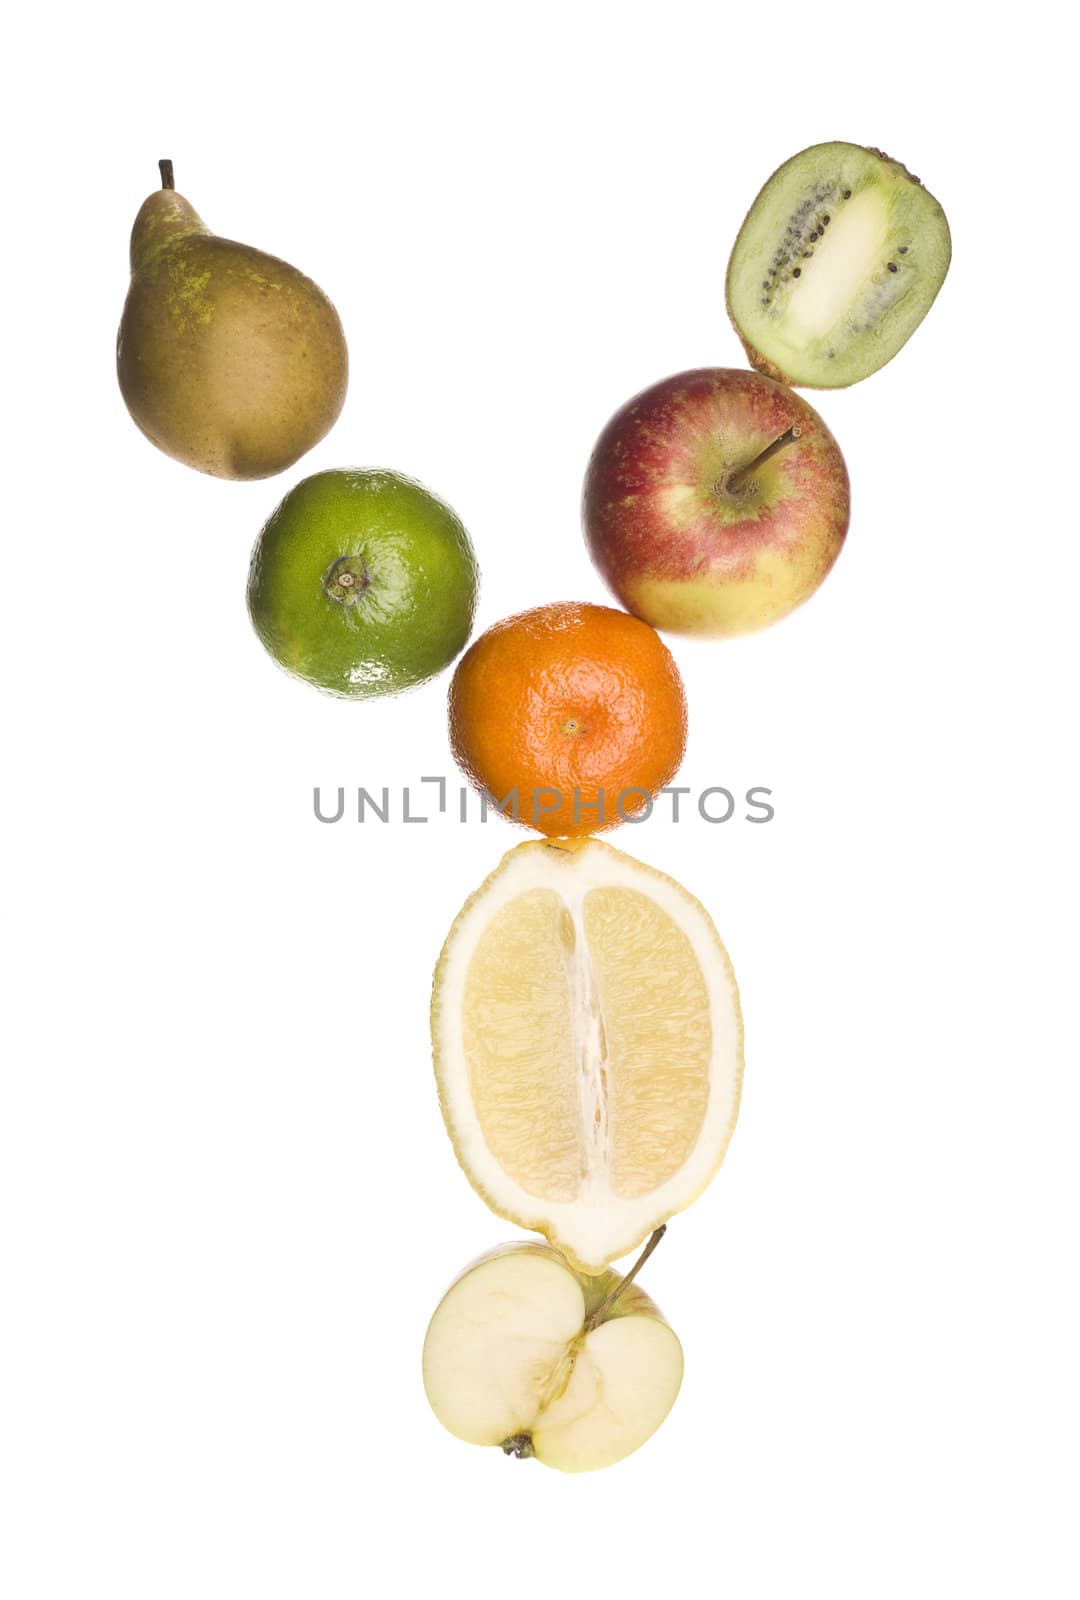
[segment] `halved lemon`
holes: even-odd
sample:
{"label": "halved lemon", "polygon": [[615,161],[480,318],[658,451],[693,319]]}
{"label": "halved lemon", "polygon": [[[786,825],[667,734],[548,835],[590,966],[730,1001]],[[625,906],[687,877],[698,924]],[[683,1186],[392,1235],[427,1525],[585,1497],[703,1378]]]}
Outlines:
{"label": "halved lemon", "polygon": [[697,1197],[721,1165],[736,1119],[742,1075],[742,1022],[732,965],[705,908],[675,881],[596,839],[527,842],[512,850],[457,915],[433,978],[432,1029],[435,1069],[443,1115],[460,1164],[476,1190],[499,1216],[542,1233],[584,1272],[599,1272]]}

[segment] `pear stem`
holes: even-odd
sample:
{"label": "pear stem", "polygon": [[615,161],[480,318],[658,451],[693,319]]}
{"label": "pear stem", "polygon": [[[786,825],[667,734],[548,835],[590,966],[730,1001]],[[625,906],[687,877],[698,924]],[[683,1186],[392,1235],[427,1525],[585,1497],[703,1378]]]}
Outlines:
{"label": "pear stem", "polygon": [[172,159],[164,158],[158,161],[163,190],[171,190],[175,189]]}
{"label": "pear stem", "polygon": [[754,471],[781,450],[801,436],[801,430],[797,425],[793,425],[763,450],[748,464],[738,469],[728,480],[727,487],[729,491],[738,489],[750,476]]}
{"label": "pear stem", "polygon": [[587,1334],[606,1320],[613,1306],[636,1277],[656,1248],[666,1231],[668,1225],[662,1224],[652,1234],[632,1268],[624,1275],[607,1296],[586,1320],[583,1331]]}

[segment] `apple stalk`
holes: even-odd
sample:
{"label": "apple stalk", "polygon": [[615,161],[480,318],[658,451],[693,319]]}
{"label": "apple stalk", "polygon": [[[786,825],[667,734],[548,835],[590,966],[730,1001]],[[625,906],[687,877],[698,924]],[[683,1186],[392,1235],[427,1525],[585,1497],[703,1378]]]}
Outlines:
{"label": "apple stalk", "polygon": [[728,480],[727,487],[729,491],[736,491],[747,483],[754,471],[792,442],[800,439],[801,431],[797,425],[793,425],[764,449],[750,462],[737,470]]}
{"label": "apple stalk", "polygon": [[624,1275],[601,1303],[594,1310],[585,1321],[583,1332],[587,1334],[607,1320],[615,1303],[635,1279],[658,1245],[666,1231],[667,1225],[662,1223],[652,1234],[631,1269]]}

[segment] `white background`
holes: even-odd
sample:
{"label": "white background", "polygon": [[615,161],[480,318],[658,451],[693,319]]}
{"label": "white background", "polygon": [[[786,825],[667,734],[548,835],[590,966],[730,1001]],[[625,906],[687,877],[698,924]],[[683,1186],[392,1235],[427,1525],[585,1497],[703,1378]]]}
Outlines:
{"label": "white background", "polygon": [[[661,6],[103,7],[40,13],[8,41],[5,336],[6,900],[14,1013],[0,1123],[3,1491],[0,1586],[8,1600],[339,1600],[362,1594],[720,1593],[743,1599],[1076,1595],[1076,1032],[1072,777],[1076,590],[1073,174],[1063,161],[1066,56],[1049,7],[1024,7],[1022,35],[939,5],[723,7],[672,1]],[[683,783],[774,789],[773,824],[650,821],[608,837],[684,881],[712,910],[740,977],[748,1033],[744,1110],[724,1171],[671,1232],[645,1277],[684,1342],[688,1372],[675,1412],[647,1448],[612,1470],[577,1480],[457,1443],[429,1414],[418,1363],[429,1312],[460,1266],[513,1231],[487,1211],[457,1169],[436,1108],[426,1028],[431,968],[457,906],[519,836],[506,822],[318,825],[311,793],[449,774],[444,678],[399,702],[344,705],[284,677],[261,651],[244,612],[246,562],[261,521],[302,474],[372,464],[408,471],[450,500],[472,533],[484,576],[478,625],[544,600],[607,599],[578,531],[579,481],[598,428],[634,390],[686,367],[742,363],[721,299],[725,260],[748,202],[779,161],[827,137],[877,144],[907,162],[946,206],[956,255],[940,300],[895,364],[853,390],[815,398],[849,462],[855,511],[847,548],[820,595],[773,631],[732,644],[673,640],[692,710]],[[211,228],[287,257],[327,288],[342,314],[353,358],[349,401],[329,439],[277,481],[235,485],[200,476],[157,454],[128,421],[112,371],[130,225],[164,155]]]}

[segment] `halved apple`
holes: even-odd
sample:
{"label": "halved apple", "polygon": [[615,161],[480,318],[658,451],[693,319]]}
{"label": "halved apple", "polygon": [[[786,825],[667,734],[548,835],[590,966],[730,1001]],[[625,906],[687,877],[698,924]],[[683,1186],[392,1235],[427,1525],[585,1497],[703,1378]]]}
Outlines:
{"label": "halved apple", "polygon": [[423,1353],[423,1382],[435,1416],[457,1437],[477,1445],[500,1446],[505,1454],[533,1458],[566,1472],[584,1472],[610,1465],[632,1453],[656,1431],[674,1404],[684,1371],[681,1344],[648,1295],[632,1281],[664,1231],[658,1228],[631,1272],[624,1277],[610,1271],[591,1278],[574,1270],[555,1248],[535,1241],[499,1247],[473,1264],[452,1284],[431,1318]]}

